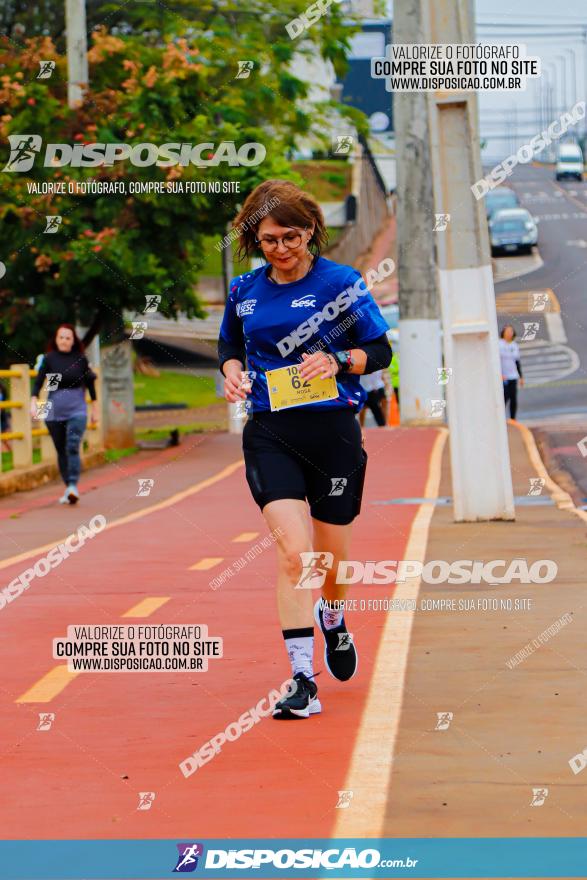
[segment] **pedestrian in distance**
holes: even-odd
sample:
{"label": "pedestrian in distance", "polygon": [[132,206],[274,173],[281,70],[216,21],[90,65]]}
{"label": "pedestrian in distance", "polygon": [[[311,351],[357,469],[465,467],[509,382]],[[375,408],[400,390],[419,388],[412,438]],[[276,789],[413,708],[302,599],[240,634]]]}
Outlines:
{"label": "pedestrian in distance", "polygon": [[514,327],[508,324],[503,327],[500,334],[499,347],[501,370],[504,392],[504,397],[506,413],[509,401],[510,415],[512,420],[516,420],[517,408],[517,395],[518,381],[522,388],[524,384],[520,359],[519,345],[515,341],[516,333]]}
{"label": "pedestrian in distance", "polygon": [[371,374],[365,374],[360,376],[360,383],[367,393],[367,397],[365,405],[359,413],[359,420],[362,428],[364,425],[365,417],[367,408],[371,411],[378,427],[384,427],[386,424],[387,403],[385,375],[383,370],[378,370]]}
{"label": "pedestrian in distance", "polygon": [[[352,521],[359,514],[367,461],[356,416],[367,398],[358,376],[388,367],[392,353],[386,334],[387,325],[358,271],[320,256],[327,239],[323,213],[315,199],[289,181],[270,180],[260,184],[247,198],[233,225],[240,230],[239,256],[263,255],[266,264],[232,279],[219,338],[219,358],[226,400],[244,408],[249,416],[242,432],[247,484],[272,533],[276,536],[278,614],[293,677],[291,690],[275,707],[273,716],[280,719],[306,718],[321,711],[313,664],[314,622],[325,641],[324,660],[327,671],[339,681],[349,681],[357,672],[358,654],[344,617],[345,585],[336,583],[338,562],[349,558]],[[311,590],[320,586],[322,596],[314,605]]]}
{"label": "pedestrian in distance", "polygon": [[[84,347],[72,324],[60,324],[50,341],[33,386],[31,400],[31,415],[33,419],[43,418],[57,452],[59,470],[66,487],[64,494],[58,501],[62,504],[75,504],[79,499],[78,483],[81,470],[80,447],[87,422],[87,410],[85,398],[85,389],[89,391],[91,399],[90,422],[95,423],[98,418],[95,384],[95,378],[84,352]],[[38,396],[46,379],[48,396],[45,406],[39,406]]]}

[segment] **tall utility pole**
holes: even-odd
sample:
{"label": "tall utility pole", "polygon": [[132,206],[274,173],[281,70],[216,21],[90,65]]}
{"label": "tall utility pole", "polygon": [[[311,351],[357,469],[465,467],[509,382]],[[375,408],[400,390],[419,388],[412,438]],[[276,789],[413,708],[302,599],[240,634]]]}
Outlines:
{"label": "tall utility pole", "polygon": [[[102,436],[106,448],[126,448],[134,446],[134,377],[132,357],[132,343],[124,338],[122,331],[114,320],[100,348],[100,340],[96,337],[89,352],[92,365],[100,368],[100,380],[102,419]],[[74,110],[82,104],[89,82],[87,51],[86,18],[85,0],[66,0],[66,45],[68,69],[68,105]]]}
{"label": "tall utility pole", "polygon": [[567,92],[566,63],[566,56],[563,54],[556,56],[556,60],[560,59],[562,61],[561,70],[562,74],[561,79],[561,95],[562,99],[561,106],[562,111],[565,111],[567,108]]}
{"label": "tall utility pole", "polygon": [[[438,424],[438,416],[431,417],[429,401],[442,398],[442,390],[439,386],[437,369],[441,366],[440,326],[435,255],[434,211],[428,125],[428,95],[422,92],[394,94],[394,114],[397,158],[398,200],[397,222],[399,295],[399,337],[401,361],[400,382],[400,410],[402,424]],[[399,44],[424,42],[422,31],[420,0],[402,0],[394,5],[393,42]]]}
{"label": "tall utility pole", "polygon": [[[480,154],[477,95],[473,92],[431,92],[432,166],[436,211],[451,215],[445,232],[438,236],[438,261],[445,361],[445,366],[452,370],[446,388],[455,521],[469,521],[499,519],[512,520],[515,516],[498,342],[495,297],[484,202],[475,198],[470,187],[483,176]],[[420,0],[426,31],[426,42],[437,44],[475,43],[472,4],[467,0]]]}
{"label": "tall utility pole", "polygon": [[577,101],[577,86],[576,65],[575,48],[567,48],[563,51],[568,55],[570,66],[570,99],[573,107]]}
{"label": "tall utility pole", "polygon": [[66,0],[66,45],[68,68],[68,103],[71,108],[75,108],[80,105],[83,99],[84,92],[87,88],[89,79],[87,53],[86,18],[85,0]]}

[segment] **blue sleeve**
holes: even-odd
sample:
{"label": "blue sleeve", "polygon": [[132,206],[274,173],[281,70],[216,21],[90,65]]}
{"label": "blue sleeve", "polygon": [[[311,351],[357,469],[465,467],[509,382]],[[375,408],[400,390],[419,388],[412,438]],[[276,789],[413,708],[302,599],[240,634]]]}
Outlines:
{"label": "blue sleeve", "polygon": [[352,305],[349,311],[356,319],[352,326],[353,336],[356,340],[358,347],[363,343],[369,342],[389,332],[389,327],[382,315],[377,304],[366,286],[359,272],[355,272],[350,282],[363,292]]}
{"label": "blue sleeve", "polygon": [[244,365],[246,356],[242,320],[236,312],[237,287],[231,283],[230,288],[230,293],[227,300],[224,314],[220,329],[218,350],[219,356],[219,366],[221,371],[225,361],[232,359],[240,360]]}

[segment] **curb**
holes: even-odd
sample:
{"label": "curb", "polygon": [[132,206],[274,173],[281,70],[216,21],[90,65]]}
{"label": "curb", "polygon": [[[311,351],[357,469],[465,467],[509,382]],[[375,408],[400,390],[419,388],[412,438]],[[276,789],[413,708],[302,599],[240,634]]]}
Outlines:
{"label": "curb", "polygon": [[521,423],[515,421],[514,425],[521,433],[524,444],[531,463],[540,478],[544,479],[545,485],[551,494],[552,500],[559,509],[567,510],[579,517],[585,522],[587,522],[587,512],[578,508],[575,504],[571,495],[554,481],[549,474],[541,457],[534,437],[530,429]]}
{"label": "curb", "polygon": [[[56,479],[60,476],[57,463],[40,463],[24,470],[16,469],[0,475],[0,497],[4,497],[17,492],[26,491],[48,483]],[[105,451],[91,452],[81,456],[84,471],[105,463]]]}

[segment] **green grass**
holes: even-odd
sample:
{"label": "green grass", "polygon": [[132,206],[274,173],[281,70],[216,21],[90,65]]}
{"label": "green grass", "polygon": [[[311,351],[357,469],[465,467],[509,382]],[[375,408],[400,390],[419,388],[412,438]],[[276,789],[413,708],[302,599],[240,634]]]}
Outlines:
{"label": "green grass", "polygon": [[[155,428],[146,428],[135,431],[135,438],[137,441],[146,440],[160,440],[168,438],[172,430],[177,429],[180,435],[185,435],[193,433],[203,433],[215,428],[219,429],[223,427],[222,422],[214,423],[208,423],[195,422],[182,425],[172,425]],[[126,449],[111,449],[105,451],[105,456],[106,462],[111,463],[135,454],[140,451],[139,446],[134,446]]]}
{"label": "green grass", "polygon": [[112,463],[117,461],[123,458],[133,455],[139,450],[137,446],[127,448],[123,449],[113,449],[105,450],[105,461],[108,463]]}
{"label": "green grass", "polygon": [[218,428],[222,427],[222,421],[208,423],[196,422],[180,425],[171,425],[148,429],[142,429],[135,432],[135,437],[139,440],[160,440],[168,437],[171,431],[177,429],[180,435],[185,435],[193,433],[202,433],[214,428]]}
{"label": "green grass", "polygon": [[328,237],[328,247],[332,247],[342,235],[344,231],[344,227],[327,227]]}
{"label": "green grass", "polygon": [[139,374],[135,375],[134,383],[135,395],[135,405],[176,403],[185,404],[190,408],[203,407],[217,403],[220,399],[216,396],[214,379],[210,377],[199,377],[171,371],[162,371],[160,377],[152,377]]}
{"label": "green grass", "polygon": [[[13,469],[13,452],[3,451],[1,456],[2,460],[1,472],[5,472],[9,471]],[[33,464],[41,463],[41,449],[33,449]]]}
{"label": "green grass", "polygon": [[342,201],[351,190],[351,164],[344,160],[313,160],[309,161],[302,161],[293,163],[293,169],[304,178],[304,189],[310,193],[319,201]]}

